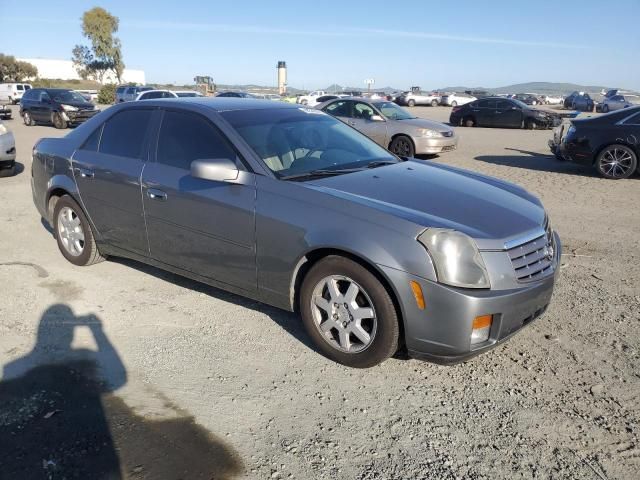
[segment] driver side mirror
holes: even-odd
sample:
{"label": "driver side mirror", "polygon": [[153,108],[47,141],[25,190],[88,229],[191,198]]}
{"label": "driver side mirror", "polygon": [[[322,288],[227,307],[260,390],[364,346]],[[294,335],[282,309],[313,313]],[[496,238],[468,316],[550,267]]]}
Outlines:
{"label": "driver side mirror", "polygon": [[379,122],[384,121],[384,118],[380,115],[374,114],[376,115],[372,115],[369,119],[371,121]]}
{"label": "driver side mirror", "polygon": [[202,159],[194,160],[190,166],[190,172],[192,177],[212,181],[234,183],[239,179],[240,173],[234,161],[227,158],[218,158],[214,159]]}

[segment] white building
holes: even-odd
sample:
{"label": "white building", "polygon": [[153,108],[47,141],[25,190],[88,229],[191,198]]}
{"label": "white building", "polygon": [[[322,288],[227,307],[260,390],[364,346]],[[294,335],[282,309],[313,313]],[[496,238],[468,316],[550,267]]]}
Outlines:
{"label": "white building", "polygon": [[[68,60],[47,59],[35,58],[19,58],[18,60],[24,61],[32,64],[37,68],[39,77],[42,78],[67,80],[80,79],[80,77],[75,69],[72,61]],[[146,84],[145,71],[125,68],[121,79],[123,83],[127,83]],[[117,79],[112,72],[108,72],[105,76],[104,83],[117,83]]]}

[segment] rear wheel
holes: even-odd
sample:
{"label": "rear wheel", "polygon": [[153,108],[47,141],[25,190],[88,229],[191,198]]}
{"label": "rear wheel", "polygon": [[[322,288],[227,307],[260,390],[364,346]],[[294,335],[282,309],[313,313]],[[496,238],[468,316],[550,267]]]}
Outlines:
{"label": "rear wheel", "polygon": [[532,130],[536,128],[536,126],[535,122],[531,119],[526,119],[524,122],[524,128],[530,130]]}
{"label": "rear wheel", "polygon": [[474,118],[469,116],[470,117],[465,117],[463,120],[463,125],[467,127],[474,127],[475,125],[475,120]]}
{"label": "rear wheel", "polygon": [[338,256],[328,256],[314,265],[306,276],[301,286],[300,308],[303,322],[308,333],[320,351],[330,359],[348,366],[358,368],[366,368],[379,364],[394,354],[398,350],[399,334],[399,319],[392,298],[384,286],[371,272],[361,265],[349,259]]}
{"label": "rear wheel", "polygon": [[637,170],[637,157],[634,151],[630,148],[624,145],[614,144],[604,148],[597,157],[596,162],[596,167],[600,175],[606,178],[615,180],[628,178]]}
{"label": "rear wheel", "polygon": [[26,126],[34,126],[35,124],[35,122],[32,117],[29,111],[24,111],[22,117],[23,115],[23,121]]}
{"label": "rear wheel", "polygon": [[53,226],[59,249],[65,258],[70,262],[78,266],[85,266],[100,262],[104,259],[100,254],[98,249],[89,223],[84,213],[78,204],[69,195],[64,195],[56,203],[53,216]]}
{"label": "rear wheel", "polygon": [[399,135],[392,140],[389,146],[389,151],[399,156],[404,157],[413,157],[415,154],[415,148],[411,139],[404,135]]}
{"label": "rear wheel", "polygon": [[431,106],[433,107],[437,107],[438,105],[438,101],[436,100],[432,100],[431,102]]}
{"label": "rear wheel", "polygon": [[414,107],[415,105],[415,101],[411,99],[407,102],[407,105],[410,107]]}
{"label": "rear wheel", "polygon": [[602,112],[604,113],[608,113],[609,111],[609,106],[606,104],[605,103],[602,107]]}
{"label": "rear wheel", "polygon": [[52,115],[52,122],[55,128],[59,129],[63,129],[67,128],[67,122],[62,116],[59,112],[54,112]]}
{"label": "rear wheel", "polygon": [[452,107],[456,107],[458,105],[456,101],[452,101],[451,104]]}

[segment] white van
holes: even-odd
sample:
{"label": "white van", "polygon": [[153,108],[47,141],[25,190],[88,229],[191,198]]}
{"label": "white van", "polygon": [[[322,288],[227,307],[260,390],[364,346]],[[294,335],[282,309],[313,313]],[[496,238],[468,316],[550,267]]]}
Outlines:
{"label": "white van", "polygon": [[9,102],[15,104],[19,103],[24,93],[33,87],[29,84],[25,83],[0,83],[0,102]]}

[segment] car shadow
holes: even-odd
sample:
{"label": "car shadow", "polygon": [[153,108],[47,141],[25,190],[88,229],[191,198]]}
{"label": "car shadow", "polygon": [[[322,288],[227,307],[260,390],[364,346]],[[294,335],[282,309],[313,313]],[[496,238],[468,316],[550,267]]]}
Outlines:
{"label": "car shadow", "polygon": [[557,160],[554,155],[532,151],[510,148],[506,148],[503,150],[515,152],[525,155],[480,155],[475,157],[476,160],[492,164],[545,172],[561,173],[587,177],[598,177],[597,173],[595,169],[570,162]]}
{"label": "car shadow", "polygon": [[185,288],[208,295],[218,300],[232,303],[238,306],[250,309],[267,315],[285,331],[309,349],[317,353],[321,353],[315,346],[306,332],[298,313],[290,312],[214,287],[165,270],[133,260],[117,257],[110,257],[109,260],[134,269],[180,287]]}
{"label": "car shadow", "polygon": [[[242,464],[234,451],[195,422],[194,418],[165,399],[165,407],[173,411],[169,419],[149,419],[138,414],[114,393],[126,384],[128,375],[123,362],[104,331],[99,317],[93,314],[77,316],[67,304],[55,304],[46,309],[39,322],[36,342],[31,352],[4,365],[0,385],[0,460],[2,478],[21,479],[60,479],[187,478],[231,479],[242,473]],[[88,331],[96,348],[72,348],[78,330]]]}
{"label": "car shadow", "polygon": [[21,163],[16,161],[14,166],[13,169],[0,169],[0,177],[14,177],[24,172],[25,168],[23,164]]}

